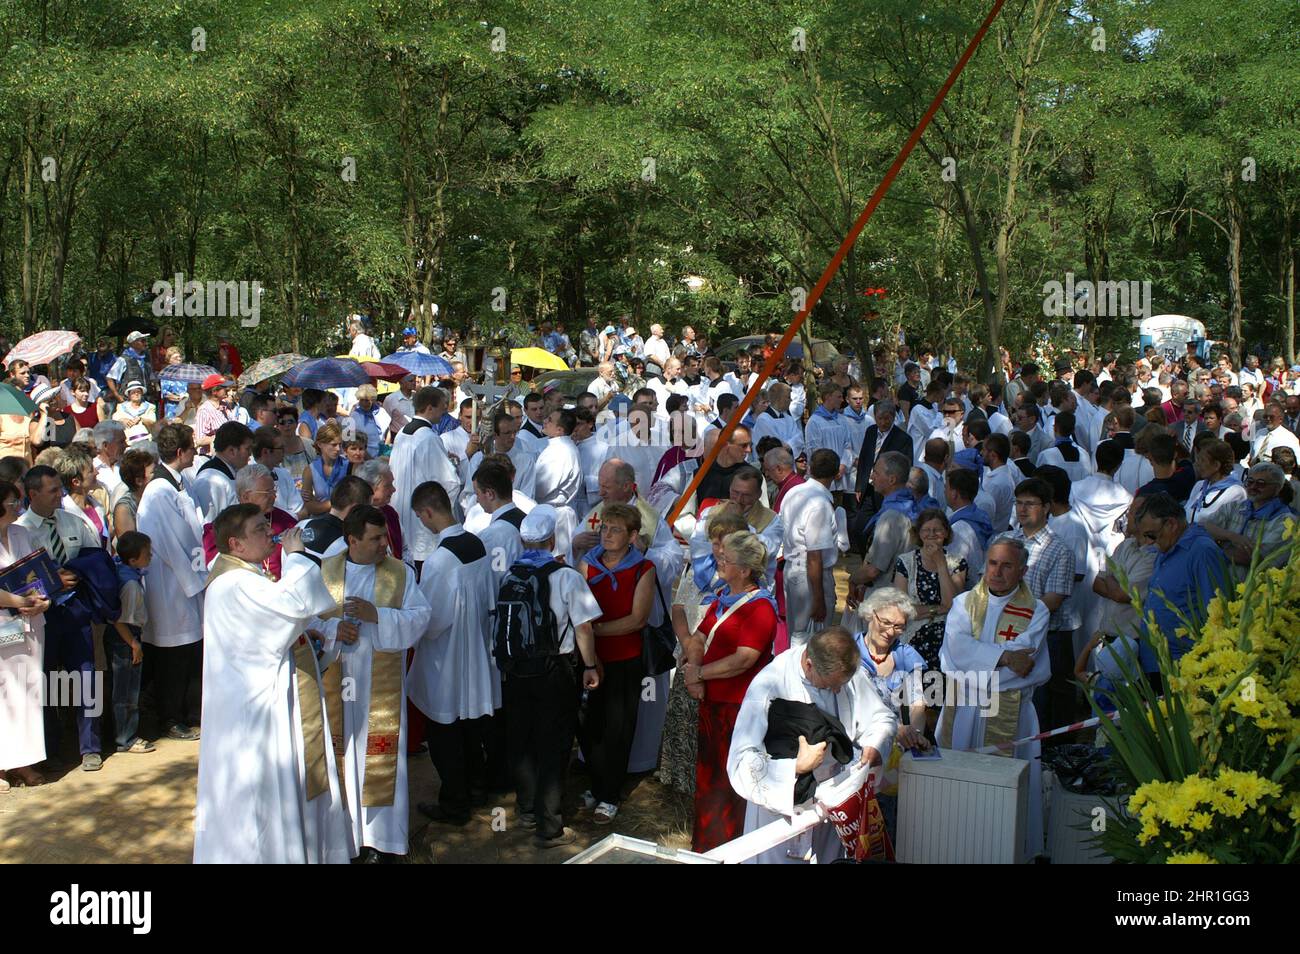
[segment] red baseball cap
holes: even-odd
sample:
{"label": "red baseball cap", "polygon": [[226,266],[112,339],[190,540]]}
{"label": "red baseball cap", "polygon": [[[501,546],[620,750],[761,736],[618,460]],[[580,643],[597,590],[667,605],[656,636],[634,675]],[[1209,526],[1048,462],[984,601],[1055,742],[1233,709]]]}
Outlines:
{"label": "red baseball cap", "polygon": [[201,386],[202,390],[206,391],[221,387],[228,387],[232,385],[231,381],[223,375],[218,373],[214,373],[205,378]]}

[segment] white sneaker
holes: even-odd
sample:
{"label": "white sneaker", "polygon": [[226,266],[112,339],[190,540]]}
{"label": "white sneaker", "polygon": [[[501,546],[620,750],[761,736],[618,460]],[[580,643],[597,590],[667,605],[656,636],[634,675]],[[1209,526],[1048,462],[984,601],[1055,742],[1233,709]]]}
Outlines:
{"label": "white sneaker", "polygon": [[618,806],[605,802],[601,802],[595,807],[594,818],[595,823],[603,825],[611,823],[617,815],[618,811]]}
{"label": "white sneaker", "polygon": [[585,790],[580,796],[584,808],[590,810],[594,808],[599,804],[597,799],[594,796],[591,790]]}

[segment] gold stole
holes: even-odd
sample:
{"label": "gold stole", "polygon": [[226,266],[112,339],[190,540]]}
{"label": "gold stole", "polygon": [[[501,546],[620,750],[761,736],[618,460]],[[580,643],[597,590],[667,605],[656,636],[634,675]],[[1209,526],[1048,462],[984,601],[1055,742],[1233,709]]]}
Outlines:
{"label": "gold stole", "polygon": [[[292,647],[306,770],[306,800],[310,801],[329,790],[328,770],[324,736],[324,716],[319,678],[315,655],[307,638],[300,634]],[[218,555],[209,574],[207,585],[226,572],[243,568],[267,579],[274,579],[265,570],[225,553]]]}
{"label": "gold stole", "polygon": [[[364,764],[364,778],[361,805],[367,807],[389,806],[394,805],[399,751],[400,724],[404,702],[402,683],[406,655],[404,651],[384,652],[377,651],[372,654],[371,678]],[[398,609],[402,608],[406,583],[405,564],[391,557],[387,557],[376,567],[373,600],[374,606]],[[345,750],[341,664],[337,663],[327,669],[323,678],[332,739],[337,763],[343,767]],[[321,618],[341,617],[345,593],[345,571],[347,551],[321,561],[322,578],[337,606]],[[345,800],[347,787],[341,786]]]}
{"label": "gold stole", "polygon": [[[634,504],[641,516],[641,529],[638,533],[638,546],[644,555],[648,553],[654,537],[654,533],[661,518],[659,513],[638,494],[634,499]],[[579,533],[589,531],[599,534],[603,524],[602,517],[604,502],[602,501],[590,510],[579,529]]]}
{"label": "gold stole", "polygon": [[[995,643],[1004,643],[1023,634],[1032,621],[1037,602],[1023,580],[1000,612],[994,637]],[[1021,706],[1021,690],[1006,690],[998,693],[998,706],[996,715],[984,717],[986,721],[984,744],[988,746],[1015,741]],[[986,582],[982,579],[968,594],[966,608],[971,624],[973,638],[979,640],[983,631],[990,595]],[[939,740],[942,747],[951,748],[955,717],[945,720],[944,737]],[[1010,747],[997,750],[996,754],[1006,757],[1013,757]]]}
{"label": "gold stole", "polygon": [[763,533],[776,518],[777,514],[760,502],[756,502],[745,516],[746,520],[756,533]]}

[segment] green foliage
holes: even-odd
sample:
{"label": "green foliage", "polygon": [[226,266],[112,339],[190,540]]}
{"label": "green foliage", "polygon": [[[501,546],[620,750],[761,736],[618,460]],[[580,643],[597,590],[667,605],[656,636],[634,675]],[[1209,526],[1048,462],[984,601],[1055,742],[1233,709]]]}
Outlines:
{"label": "green foliage", "polygon": [[[261,327],[235,330],[245,348],[322,350],[348,310],[371,307],[391,335],[411,314],[427,332],[434,302],[453,324],[522,341],[531,323],[633,315],[637,325],[693,323],[713,339],[785,326],[793,288],[811,289],[987,9],[986,0],[855,0],[819,7],[779,0],[558,0],[456,4],[442,0],[228,0],[0,0],[0,329],[12,337],[55,324],[96,331],[141,308],[136,297],[162,276],[260,280],[266,289]],[[1097,0],[1067,5],[1010,1],[812,315],[813,332],[864,349],[896,328],[974,363],[997,342],[1022,355],[1053,329],[1042,314],[1043,283],[1078,278],[1152,281],[1154,310],[1202,317],[1215,337],[1285,353],[1300,183],[1294,90],[1300,89],[1300,16],[1295,5],[1262,0]],[[1127,319],[1097,319],[1085,331],[1097,349],[1134,344]],[[201,351],[217,323],[182,321],[187,347]],[[869,306],[862,290],[885,286],[889,297]],[[506,312],[491,308],[496,288],[507,289]],[[1238,242],[1239,292],[1228,252]]]}

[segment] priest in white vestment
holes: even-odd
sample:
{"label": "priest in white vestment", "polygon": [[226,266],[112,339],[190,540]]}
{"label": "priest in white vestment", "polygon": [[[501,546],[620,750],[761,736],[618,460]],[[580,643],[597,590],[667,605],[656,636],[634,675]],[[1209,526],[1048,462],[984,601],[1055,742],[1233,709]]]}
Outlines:
{"label": "priest in white vestment", "polygon": [[313,617],[334,605],[314,562],[304,556],[299,529],[286,530],[281,542],[285,556],[281,581],[273,581],[260,567],[275,547],[261,506],[245,503],[222,512],[214,527],[219,550],[206,591],[204,677],[194,852],[194,863],[347,863],[351,850],[337,771],[329,740],[314,648],[304,636]]}
{"label": "priest in white vestment", "polygon": [[[851,634],[837,626],[815,634],[807,643],[783,652],[755,677],[745,694],[732,737],[726,770],[735,791],[747,800],[744,833],[796,813],[795,788],[798,775],[810,770],[818,783],[860,764],[882,765],[887,761],[891,743],[898,729],[898,716],[878,696],[861,665],[859,651]],[[830,757],[827,744],[809,745],[801,739],[798,758],[773,758],[764,743],[769,729],[768,710],[775,699],[812,704],[841,723],[853,746],[853,761],[843,766]],[[809,831],[753,858],[751,863],[828,863],[842,856],[842,846],[833,826],[825,821]]]}
{"label": "priest in white vestment", "polygon": [[381,511],[367,504],[353,508],[343,524],[347,550],[321,560],[321,575],[336,607],[312,624],[322,635],[328,668],[324,678],[332,734],[337,756],[341,748],[345,800],[354,854],[364,853],[366,862],[378,860],[377,854],[405,855],[408,844],[407,723],[405,650],[417,644],[427,628],[432,611],[408,566],[388,556],[387,524]]}
{"label": "priest in white vestment", "polygon": [[[1041,730],[1032,698],[1034,688],[1047,683],[1052,673],[1045,641],[1050,613],[1042,602],[1034,598],[1023,581],[1029,555],[1021,542],[1003,538],[992,542],[987,553],[983,579],[971,590],[957,596],[947,616],[944,641],[940,653],[941,671],[955,678],[955,699],[945,701],[936,734],[940,747],[966,751],[1034,736]],[[1036,741],[998,751],[1029,762],[1029,807],[1024,846],[1028,860],[1043,852],[1044,821],[1041,791],[1040,743]],[[972,623],[972,615],[982,623],[977,627]]]}
{"label": "priest in white vestment", "polygon": [[391,504],[398,513],[404,544],[414,562],[421,563],[432,551],[437,542],[414,514],[410,506],[411,496],[417,486],[427,480],[436,480],[454,501],[458,499],[461,485],[458,473],[433,426],[446,410],[447,394],[441,388],[425,387],[416,393],[414,400],[415,416],[395,437],[389,461],[396,489]]}

